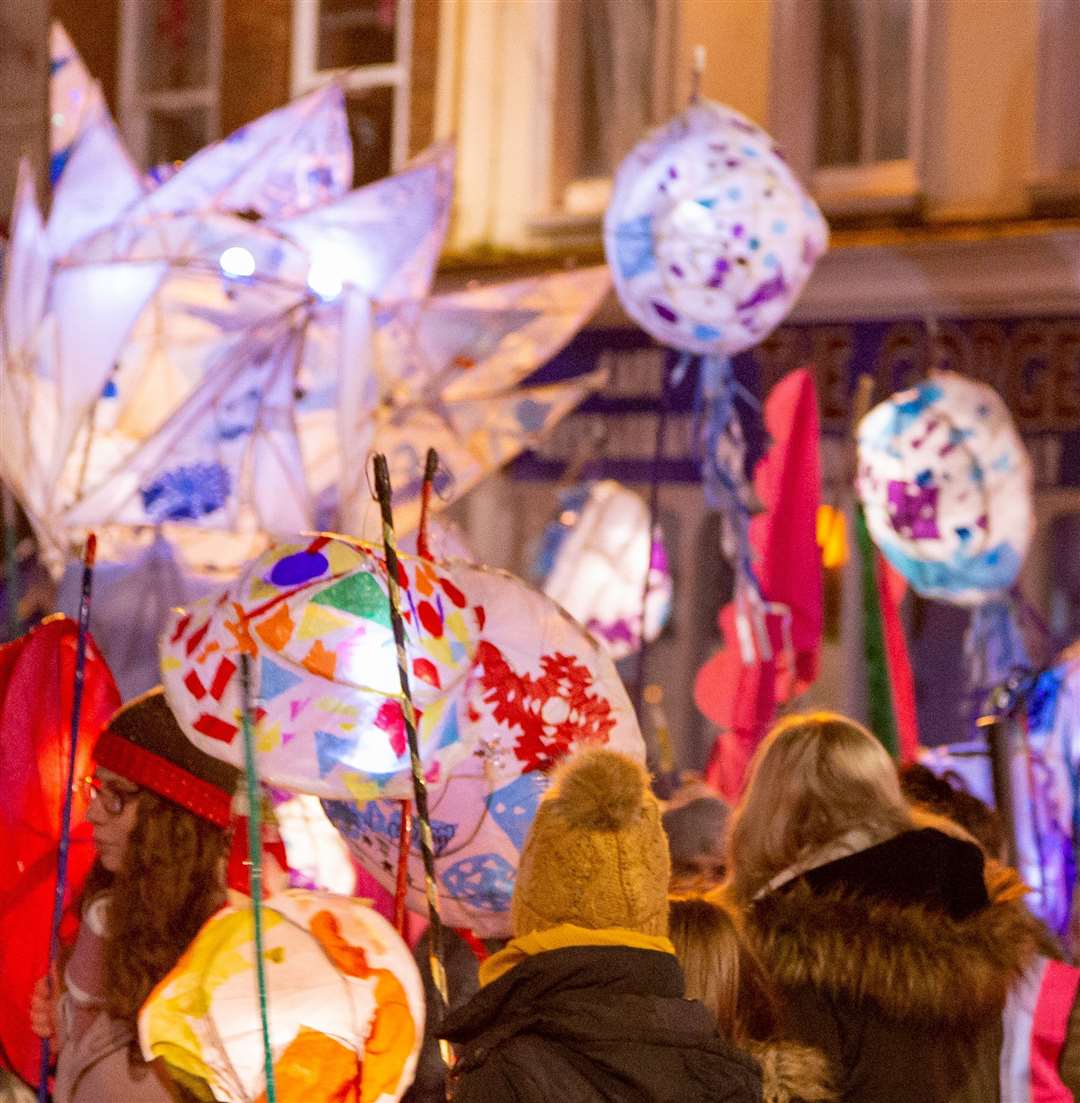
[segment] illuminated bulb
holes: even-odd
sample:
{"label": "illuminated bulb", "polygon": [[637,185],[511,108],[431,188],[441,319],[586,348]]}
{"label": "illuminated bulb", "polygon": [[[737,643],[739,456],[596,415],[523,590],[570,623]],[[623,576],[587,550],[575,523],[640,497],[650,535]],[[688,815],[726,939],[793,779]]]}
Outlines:
{"label": "illuminated bulb", "polygon": [[222,252],[219,259],[219,265],[222,272],[228,278],[244,278],[252,276],[255,270],[255,261],[251,253],[247,248],[240,246],[231,246]]}
{"label": "illuminated bulb", "polygon": [[325,302],[338,298],[347,283],[372,291],[378,283],[370,262],[363,253],[351,248],[343,241],[331,238],[318,241],[313,247],[307,279],[307,284],[311,291]]}
{"label": "illuminated bulb", "polygon": [[335,299],[341,292],[343,288],[343,282],[339,273],[333,265],[317,262],[312,264],[307,277],[307,284],[311,291],[320,298],[327,301]]}

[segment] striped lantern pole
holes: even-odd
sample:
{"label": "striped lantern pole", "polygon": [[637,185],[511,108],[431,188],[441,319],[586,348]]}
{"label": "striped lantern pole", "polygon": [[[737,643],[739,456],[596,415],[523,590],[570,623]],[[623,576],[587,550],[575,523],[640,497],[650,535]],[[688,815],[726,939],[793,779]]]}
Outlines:
{"label": "striped lantern pole", "polygon": [[[407,800],[400,800],[399,850],[395,889],[394,920],[398,933],[405,937],[407,922],[406,897],[408,886],[408,864],[411,841],[412,817],[411,803]],[[428,448],[421,490],[421,508],[417,540],[417,550],[420,557],[429,560],[433,559],[428,538],[428,526],[431,498],[438,465],[438,454],[434,448]]]}
{"label": "striped lantern pole", "polygon": [[[384,455],[378,452],[374,457],[375,489],[381,512],[384,550],[386,563],[390,613],[395,643],[406,735],[409,750],[416,818],[419,829],[420,845],[425,874],[425,885],[430,927],[430,968],[440,1004],[438,1012],[440,1020],[448,1005],[448,989],[444,964],[443,929],[440,913],[434,860],[435,854],[429,814],[426,783],[419,751],[415,711],[411,695],[406,653],[404,623],[401,612],[400,565],[396,548],[392,511],[392,494],[388,466]],[[444,1060],[449,1058],[449,1047],[443,1042],[442,1049]]]}

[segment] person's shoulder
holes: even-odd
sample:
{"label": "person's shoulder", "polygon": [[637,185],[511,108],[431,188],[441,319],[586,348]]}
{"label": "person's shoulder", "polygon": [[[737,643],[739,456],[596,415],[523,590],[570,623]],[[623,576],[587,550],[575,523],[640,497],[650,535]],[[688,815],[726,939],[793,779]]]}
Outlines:
{"label": "person's shoulder", "polygon": [[593,1098],[574,1067],[568,1063],[560,1049],[541,1037],[533,1034],[516,1034],[491,1045],[484,1040],[470,1046],[456,1073],[456,1086],[452,1096],[456,1103],[544,1103],[556,1099],[569,1103],[585,1103]]}

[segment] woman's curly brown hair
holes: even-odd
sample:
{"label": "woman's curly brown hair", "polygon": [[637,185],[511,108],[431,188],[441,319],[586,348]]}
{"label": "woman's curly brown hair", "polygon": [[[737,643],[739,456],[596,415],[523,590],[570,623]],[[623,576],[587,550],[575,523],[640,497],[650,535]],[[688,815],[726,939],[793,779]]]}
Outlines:
{"label": "woman's curly brown hair", "polygon": [[228,844],[225,831],[170,801],[146,790],[139,793],[137,818],[126,847],[121,867],[111,884],[107,934],[104,947],[104,996],[107,1012],[117,1019],[133,1022],[152,988],[171,970],[204,923],[224,903],[223,864]]}

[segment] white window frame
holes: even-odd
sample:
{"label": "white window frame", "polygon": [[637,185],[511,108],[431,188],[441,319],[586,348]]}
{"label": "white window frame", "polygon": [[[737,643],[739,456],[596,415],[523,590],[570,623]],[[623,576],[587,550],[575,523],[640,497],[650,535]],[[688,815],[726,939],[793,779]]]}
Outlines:
{"label": "white window frame", "polygon": [[1062,121],[1075,110],[1076,58],[1072,45],[1080,38],[1080,10],[1074,0],[1040,0],[1036,99],[1035,162],[1031,176],[1031,195],[1036,202],[1080,198],[1080,143],[1072,150]]}
{"label": "white window frame", "polygon": [[[842,215],[903,211],[915,208],[922,190],[922,170],[926,111],[931,9],[931,0],[909,0],[912,16],[912,29],[909,85],[907,158],[863,163],[857,165],[818,167],[816,147],[820,81],[820,22],[823,0],[774,0],[773,49],[774,67],[770,113],[771,128],[796,172],[811,183],[811,188],[826,213]],[[863,126],[874,125],[871,117]]]}
{"label": "white window frame", "polygon": [[138,164],[149,170],[150,120],[154,112],[173,114],[201,111],[207,116],[207,143],[220,138],[220,97],[223,43],[223,0],[208,0],[209,11],[207,84],[188,88],[147,91],[139,87],[139,61],[142,56],[159,48],[152,31],[147,26],[147,7],[143,0],[121,0],[119,27],[119,59],[118,90],[119,124],[129,151]]}
{"label": "white window frame", "polygon": [[392,170],[398,170],[408,161],[411,97],[413,16],[414,0],[396,0],[395,23],[395,63],[336,69],[318,69],[318,40],[319,0],[293,0],[290,88],[294,98],[312,91],[332,80],[339,81],[345,95],[380,88],[392,88],[394,93],[391,144]]}

